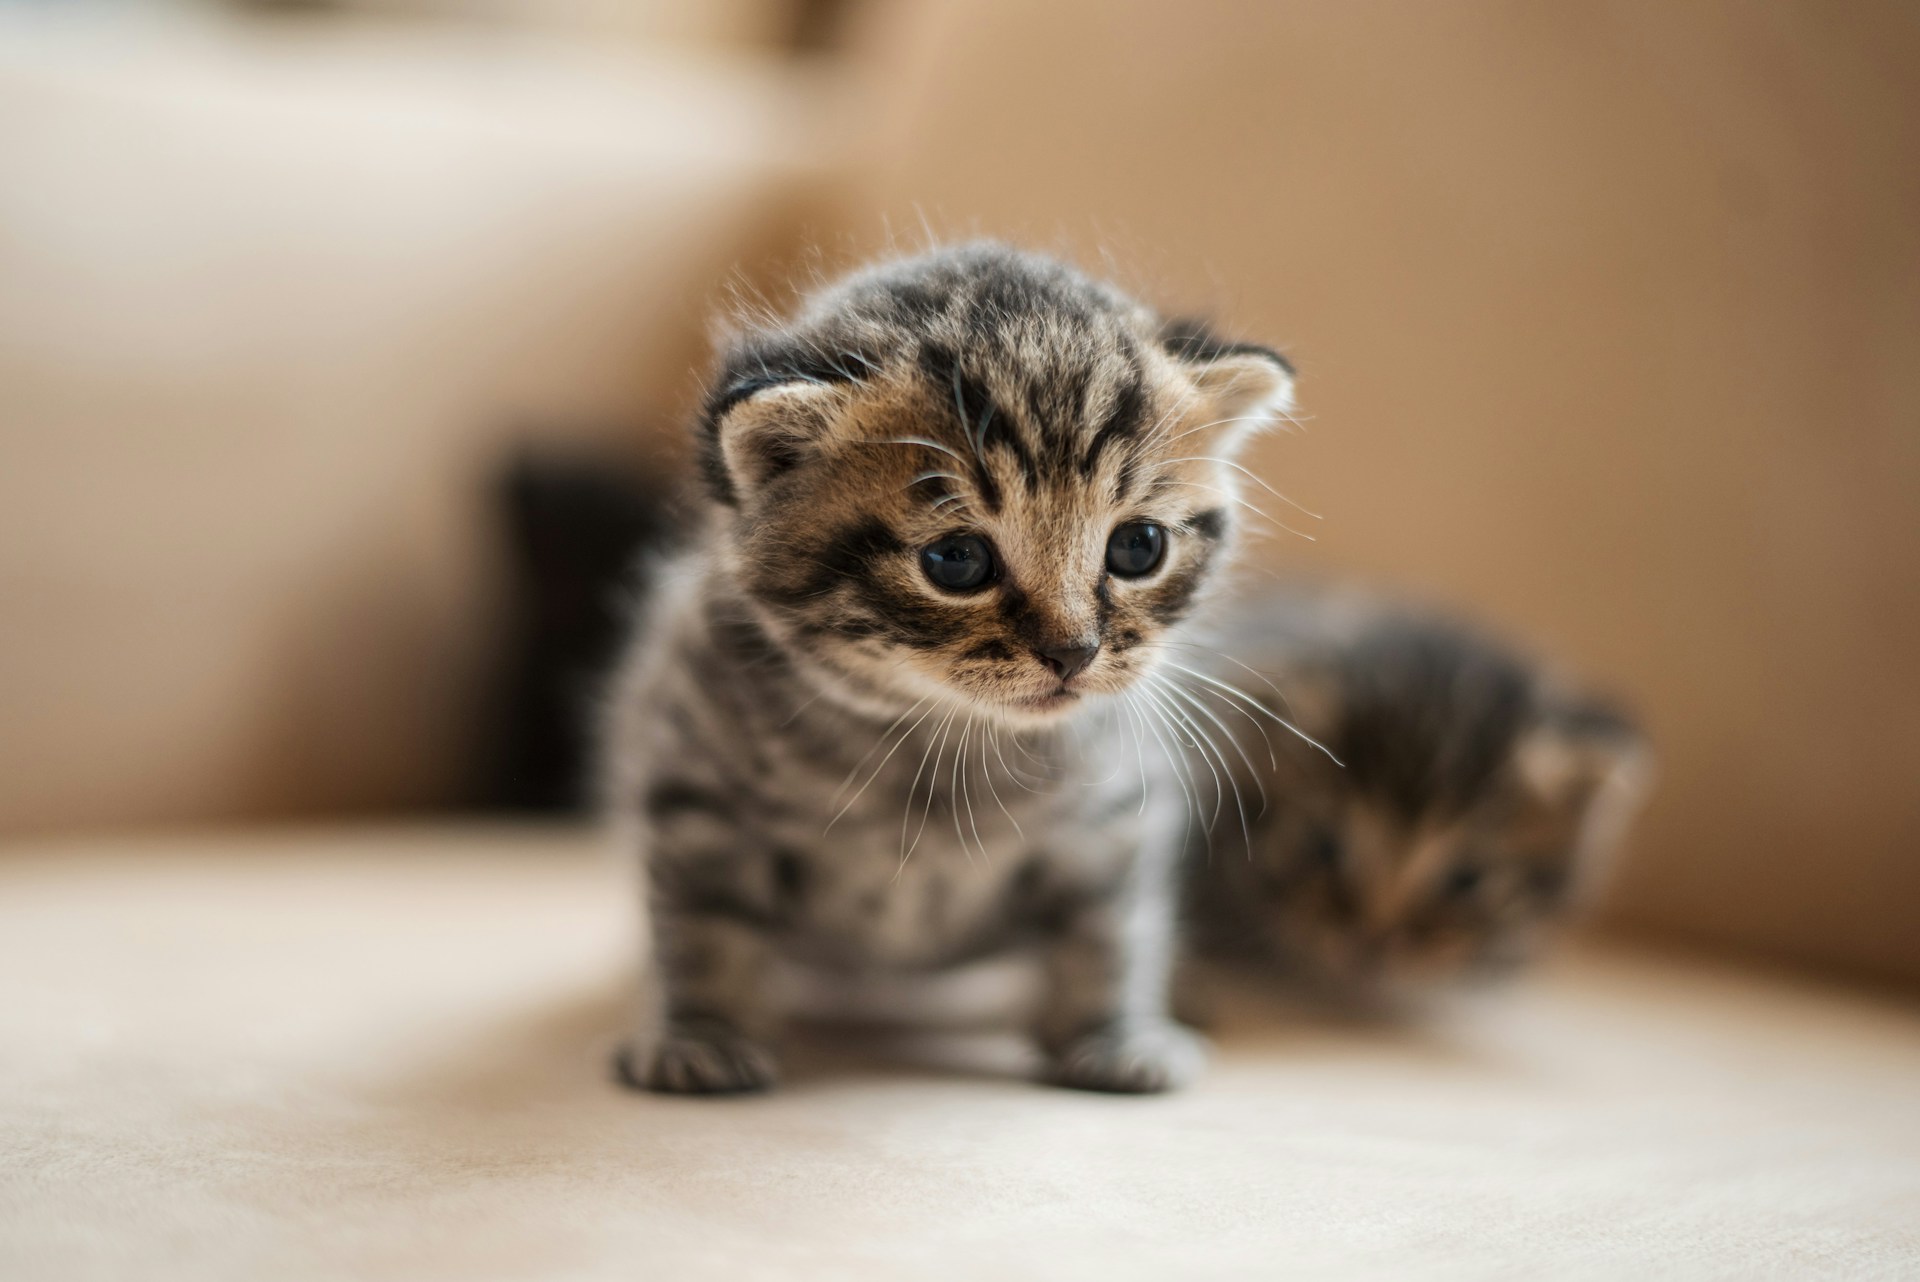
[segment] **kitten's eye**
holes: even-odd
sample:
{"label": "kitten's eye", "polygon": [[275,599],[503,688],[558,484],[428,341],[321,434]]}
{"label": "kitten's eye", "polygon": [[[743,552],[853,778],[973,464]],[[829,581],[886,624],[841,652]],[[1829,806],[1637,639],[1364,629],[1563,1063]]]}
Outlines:
{"label": "kitten's eye", "polygon": [[1441,892],[1444,897],[1453,900],[1463,900],[1471,897],[1479,890],[1485,879],[1484,871],[1475,865],[1462,865],[1451,870],[1442,881]]}
{"label": "kitten's eye", "polygon": [[1106,561],[1109,572],[1122,577],[1138,577],[1148,574],[1160,564],[1165,552],[1166,537],[1162,527],[1148,522],[1129,522],[1116,528],[1110,536],[1107,549]]}
{"label": "kitten's eye", "polygon": [[1315,828],[1307,837],[1303,847],[1309,862],[1316,866],[1330,871],[1338,869],[1344,858],[1344,847],[1339,835],[1330,828]]}
{"label": "kitten's eye", "polygon": [[994,563],[990,547],[982,537],[970,534],[955,534],[942,537],[922,550],[920,559],[924,571],[931,582],[945,590],[955,592],[969,592],[984,586],[994,574]]}

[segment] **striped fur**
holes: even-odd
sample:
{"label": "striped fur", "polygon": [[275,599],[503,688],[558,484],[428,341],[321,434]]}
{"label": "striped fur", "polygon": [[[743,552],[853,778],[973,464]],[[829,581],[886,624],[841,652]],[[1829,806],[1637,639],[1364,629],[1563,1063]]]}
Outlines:
{"label": "striped fur", "polygon": [[[738,1091],[772,1083],[777,1016],[764,997],[766,964],[782,956],[838,971],[937,969],[1015,946],[1037,947],[1051,977],[1035,1037],[1064,1085],[1116,1091],[1164,1090],[1194,1071],[1199,1050],[1166,1012],[1185,792],[1164,756],[1167,694],[1152,684],[1232,549],[1237,441],[1287,408],[1291,371],[1276,354],[1163,324],[1153,313],[1061,264],[984,244],[875,267],[820,293],[792,321],[744,333],[723,357],[698,427],[712,509],[692,548],[660,574],[661,596],[626,663],[611,704],[607,786],[644,859],[651,932],[640,1022],[621,1062],[630,1083],[667,1091]],[[960,533],[986,540],[998,569],[991,580],[965,593],[937,588],[920,561],[923,548]],[[1165,560],[1137,579],[1107,572],[1108,536],[1130,521],[1165,530]],[[1092,653],[1082,670],[1066,672],[1044,655]]]}
{"label": "striped fur", "polygon": [[1531,663],[1447,620],[1353,594],[1301,588],[1274,592],[1221,611],[1219,639],[1237,660],[1215,668],[1324,745],[1324,752],[1251,716],[1232,724],[1247,754],[1222,753],[1248,803],[1248,827],[1221,823],[1191,841],[1190,884],[1200,935],[1224,952],[1265,954],[1295,973],[1358,995],[1405,996],[1455,978],[1511,970],[1584,897],[1638,804],[1647,774],[1641,736],[1619,714],[1566,688]]}

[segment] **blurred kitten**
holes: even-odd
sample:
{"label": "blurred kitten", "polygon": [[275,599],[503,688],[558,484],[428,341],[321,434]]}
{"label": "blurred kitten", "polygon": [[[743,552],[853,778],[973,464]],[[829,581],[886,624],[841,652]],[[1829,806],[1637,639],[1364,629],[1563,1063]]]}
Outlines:
{"label": "blurred kitten", "polygon": [[[1350,595],[1292,589],[1264,594],[1229,618],[1205,666],[1212,679],[1253,696],[1238,716],[1204,727],[1229,742],[1204,753],[1229,784],[1224,812],[1208,833],[1196,825],[1189,855],[1198,938],[1214,952],[1276,959],[1297,976],[1334,985],[1350,996],[1405,997],[1442,981],[1501,973],[1524,961],[1589,892],[1642,798],[1647,771],[1642,736],[1619,714],[1475,634],[1442,619]],[[1197,763],[1194,784],[1211,781]]]}

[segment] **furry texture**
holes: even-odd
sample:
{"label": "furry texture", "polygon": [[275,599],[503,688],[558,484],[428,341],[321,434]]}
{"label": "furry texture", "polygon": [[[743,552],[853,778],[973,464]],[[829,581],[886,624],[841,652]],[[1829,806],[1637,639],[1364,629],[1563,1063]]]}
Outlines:
{"label": "furry texture", "polygon": [[[1342,592],[1299,589],[1269,593],[1224,613],[1216,673],[1256,693],[1273,716],[1242,715],[1229,723],[1228,750],[1212,747],[1218,770],[1245,807],[1244,822],[1220,822],[1194,833],[1190,874],[1201,934],[1223,951],[1277,958],[1295,972],[1357,993],[1400,997],[1438,981],[1511,969],[1586,896],[1638,804],[1648,772],[1641,736],[1620,714],[1490,641],[1444,619]],[[1274,730],[1281,714],[1325,748]]]}
{"label": "furry texture", "polygon": [[[792,322],[748,331],[724,355],[699,427],[712,510],[693,546],[660,574],[661,593],[615,687],[607,752],[609,797],[644,860],[650,936],[638,1027],[620,1062],[629,1083],[667,1091],[718,1092],[765,1088],[778,1075],[764,973],[777,954],[838,971],[938,968],[1024,944],[1045,956],[1048,991],[1035,1033],[1060,1083],[1115,1092],[1164,1090],[1195,1071],[1199,1046],[1167,1013],[1177,879],[1190,795],[1166,757],[1205,694],[1183,689],[1170,654],[1231,549],[1237,442],[1290,404],[1291,371],[1275,353],[1176,325],[1060,264],[983,244],[877,267],[819,294]],[[979,579],[942,588],[941,570]]]}

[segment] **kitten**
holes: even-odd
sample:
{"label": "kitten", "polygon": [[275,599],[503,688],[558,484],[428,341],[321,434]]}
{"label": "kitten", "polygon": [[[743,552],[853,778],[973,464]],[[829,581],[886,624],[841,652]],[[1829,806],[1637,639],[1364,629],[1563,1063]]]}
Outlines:
{"label": "kitten", "polygon": [[1351,595],[1303,589],[1271,593],[1229,612],[1207,667],[1213,679],[1252,695],[1205,752],[1245,805],[1245,828],[1235,808],[1191,842],[1190,889],[1202,936],[1221,952],[1257,952],[1354,996],[1403,997],[1444,980],[1510,971],[1589,890],[1640,801],[1647,772],[1641,736],[1618,712],[1565,687],[1505,649],[1443,619]]}
{"label": "kitten", "polygon": [[776,956],[844,972],[934,970],[1028,943],[1046,959],[1046,993],[1034,1034],[1060,1084],[1126,1093],[1163,1090],[1191,1076],[1202,1059],[1197,1041],[1168,1016],[1168,986],[1186,810],[1163,755],[1137,737],[1134,692],[1201,601],[1230,551],[1236,445],[1290,405],[1291,369],[1277,354],[1173,324],[1065,265],[981,244],[872,268],[820,293],[789,323],[755,327],[726,351],[699,424],[710,512],[690,551],[669,566],[611,699],[606,782],[644,860],[650,941],[639,1023],[618,1064],[628,1084],[678,1093],[763,1089],[778,1076],[764,973]]}

